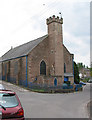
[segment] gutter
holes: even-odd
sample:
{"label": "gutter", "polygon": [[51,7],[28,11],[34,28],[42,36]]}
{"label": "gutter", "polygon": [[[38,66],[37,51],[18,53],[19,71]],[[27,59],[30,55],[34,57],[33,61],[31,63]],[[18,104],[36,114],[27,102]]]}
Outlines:
{"label": "gutter", "polygon": [[27,56],[28,55],[25,55],[17,57],[4,60],[0,61],[1,62],[3,62],[15,59]]}

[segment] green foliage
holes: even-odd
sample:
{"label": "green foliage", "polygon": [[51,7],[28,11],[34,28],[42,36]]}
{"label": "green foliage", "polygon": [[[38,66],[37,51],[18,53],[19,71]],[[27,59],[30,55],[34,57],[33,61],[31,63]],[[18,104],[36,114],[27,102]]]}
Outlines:
{"label": "green foliage", "polygon": [[77,63],[79,70],[83,68],[88,68],[88,66],[86,66],[82,63]]}
{"label": "green foliage", "polygon": [[90,78],[85,78],[82,80],[80,80],[86,83],[86,81],[87,83]]}
{"label": "green foliage", "polygon": [[77,65],[79,69],[79,70],[83,68],[88,68],[88,66],[86,66],[82,63],[77,63]]}
{"label": "green foliage", "polygon": [[[78,66],[74,61],[74,82],[77,84],[79,84],[80,79],[79,78],[79,70]],[[82,64],[79,65],[82,66]]]}
{"label": "green foliage", "polygon": [[31,89],[32,91],[37,92],[45,92],[44,89]]}
{"label": "green foliage", "polygon": [[92,68],[90,68],[90,75],[92,78]]}
{"label": "green foliage", "polygon": [[70,85],[70,81],[64,81],[64,83],[67,83],[65,84]]}
{"label": "green foliage", "polygon": [[88,69],[88,66],[85,67]]}
{"label": "green foliage", "polygon": [[78,63],[77,65],[80,70],[82,68],[86,66],[82,64],[84,63]]}

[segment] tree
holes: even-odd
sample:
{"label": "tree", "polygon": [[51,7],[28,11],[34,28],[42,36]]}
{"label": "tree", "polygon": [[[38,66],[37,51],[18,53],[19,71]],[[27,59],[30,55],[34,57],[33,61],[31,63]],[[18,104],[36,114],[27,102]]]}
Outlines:
{"label": "tree", "polygon": [[78,64],[77,66],[76,62],[74,62],[74,82],[77,84],[79,84],[80,79],[79,78],[79,73]]}
{"label": "tree", "polygon": [[91,61],[90,70],[90,76],[92,79],[92,63]]}
{"label": "tree", "polygon": [[90,68],[90,75],[92,78],[92,68]]}
{"label": "tree", "polygon": [[85,65],[82,64],[84,63],[78,63],[77,65],[79,69],[82,69],[84,67],[85,69]]}

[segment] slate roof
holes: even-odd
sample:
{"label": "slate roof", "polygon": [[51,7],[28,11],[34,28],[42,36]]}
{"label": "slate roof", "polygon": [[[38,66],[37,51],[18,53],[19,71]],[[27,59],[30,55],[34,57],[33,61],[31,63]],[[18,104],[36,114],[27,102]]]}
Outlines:
{"label": "slate roof", "polygon": [[6,53],[2,56],[2,61],[8,60],[11,59],[20,57],[28,55],[28,53],[32,51],[33,47],[34,48],[42,41],[46,38],[47,38],[48,35],[44,35],[46,36],[43,36],[34,40],[19,46],[11,49]]}

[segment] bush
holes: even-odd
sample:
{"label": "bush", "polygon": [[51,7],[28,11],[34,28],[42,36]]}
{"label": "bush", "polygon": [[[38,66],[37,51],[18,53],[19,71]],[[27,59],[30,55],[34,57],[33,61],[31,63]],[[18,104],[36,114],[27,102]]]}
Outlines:
{"label": "bush", "polygon": [[89,81],[89,78],[85,78],[82,80],[80,81],[87,82]]}
{"label": "bush", "polygon": [[64,81],[64,83],[66,83],[69,87],[70,85],[70,81]]}

